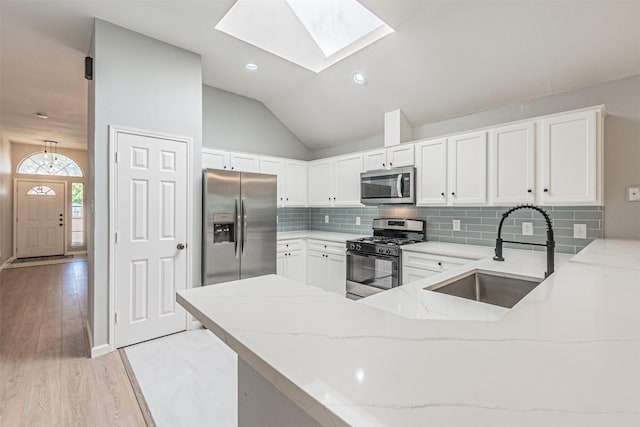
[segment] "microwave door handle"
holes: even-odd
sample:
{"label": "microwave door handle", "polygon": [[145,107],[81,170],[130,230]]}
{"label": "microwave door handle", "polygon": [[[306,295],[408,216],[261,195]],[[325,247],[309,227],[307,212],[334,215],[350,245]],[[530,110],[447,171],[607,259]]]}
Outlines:
{"label": "microwave door handle", "polygon": [[397,188],[398,197],[402,197],[403,195],[403,191],[402,174],[398,174],[396,186]]}

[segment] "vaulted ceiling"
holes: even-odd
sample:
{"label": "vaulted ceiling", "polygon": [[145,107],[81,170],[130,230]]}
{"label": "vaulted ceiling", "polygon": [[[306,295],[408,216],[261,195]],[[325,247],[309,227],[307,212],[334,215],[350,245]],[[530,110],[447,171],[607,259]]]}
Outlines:
{"label": "vaulted ceiling", "polygon": [[[83,78],[83,59],[89,47],[93,16],[203,55],[203,83],[261,101],[312,150],[360,139],[383,132],[383,112],[401,108],[413,126],[473,113],[508,103],[550,95],[625,77],[640,74],[640,0],[560,1],[446,1],[364,0],[360,1],[393,28],[396,32],[317,74],[213,29],[234,2],[230,0],[208,1],[1,1],[0,6],[1,124],[5,136],[15,141],[36,143],[52,138],[71,148],[86,146],[86,82]],[[369,82],[364,86],[355,85],[351,77],[354,71],[364,72]],[[243,67],[246,62],[255,62],[261,67],[252,73]],[[32,114],[41,110],[50,117],[43,121]]]}

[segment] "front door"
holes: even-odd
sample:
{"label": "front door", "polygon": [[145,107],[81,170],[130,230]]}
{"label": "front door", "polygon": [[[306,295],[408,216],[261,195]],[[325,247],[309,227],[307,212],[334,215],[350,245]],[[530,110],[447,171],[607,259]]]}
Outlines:
{"label": "front door", "polygon": [[115,209],[117,237],[115,247],[115,343],[117,348],[184,330],[186,326],[186,312],[176,302],[176,291],[187,287],[187,259],[188,201],[187,179],[188,173],[187,141],[116,130],[113,134],[117,159],[115,171]]}
{"label": "front door", "polygon": [[20,258],[59,255],[64,254],[65,219],[65,184],[56,182],[17,181],[16,192],[16,257]]}

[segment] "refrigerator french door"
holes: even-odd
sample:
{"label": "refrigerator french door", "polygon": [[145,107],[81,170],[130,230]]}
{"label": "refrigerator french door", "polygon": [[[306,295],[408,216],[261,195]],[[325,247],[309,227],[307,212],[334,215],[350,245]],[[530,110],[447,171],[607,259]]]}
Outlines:
{"label": "refrigerator french door", "polygon": [[271,175],[221,170],[208,169],[203,171],[203,220],[202,281],[203,285],[213,284],[269,274],[276,274],[276,222],[277,208],[276,204],[277,190],[276,175]]}

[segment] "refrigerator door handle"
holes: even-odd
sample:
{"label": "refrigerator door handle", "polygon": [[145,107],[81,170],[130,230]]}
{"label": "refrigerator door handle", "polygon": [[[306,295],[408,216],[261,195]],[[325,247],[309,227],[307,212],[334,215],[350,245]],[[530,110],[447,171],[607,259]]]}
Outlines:
{"label": "refrigerator door handle", "polygon": [[244,255],[246,242],[247,230],[247,214],[245,206],[245,199],[242,199],[241,203],[242,213],[242,246],[241,251],[243,257]]}
{"label": "refrigerator door handle", "polygon": [[238,233],[239,231],[239,224],[241,220],[240,211],[240,202],[239,198],[235,198],[235,210],[234,233],[234,249],[235,257],[238,258],[239,256]]}

